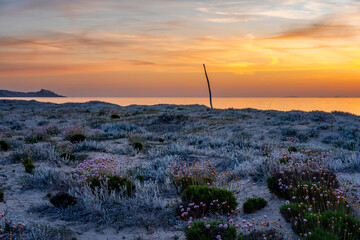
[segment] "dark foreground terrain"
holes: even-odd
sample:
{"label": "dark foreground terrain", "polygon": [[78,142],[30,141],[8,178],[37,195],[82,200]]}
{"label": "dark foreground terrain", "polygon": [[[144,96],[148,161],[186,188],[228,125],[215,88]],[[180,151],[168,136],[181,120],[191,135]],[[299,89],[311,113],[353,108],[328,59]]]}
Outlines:
{"label": "dark foreground terrain", "polygon": [[360,167],[360,117],[345,113],[263,111],[251,109],[211,110],[204,106],[159,105],[153,106],[131,106],[125,107],[99,102],[56,104],[31,101],[0,100],[0,183],[1,239],[101,239],[303,239],[360,239],[359,209]]}

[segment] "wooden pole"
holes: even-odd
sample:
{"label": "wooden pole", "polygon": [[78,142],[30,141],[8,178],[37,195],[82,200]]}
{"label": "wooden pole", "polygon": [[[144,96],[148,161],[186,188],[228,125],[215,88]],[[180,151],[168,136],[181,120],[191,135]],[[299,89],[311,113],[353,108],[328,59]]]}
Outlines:
{"label": "wooden pole", "polygon": [[207,80],[208,87],[209,93],[210,103],[211,109],[213,109],[212,100],[212,96],[211,91],[210,84],[207,73],[206,68],[204,63],[203,65],[204,69],[206,78]]}

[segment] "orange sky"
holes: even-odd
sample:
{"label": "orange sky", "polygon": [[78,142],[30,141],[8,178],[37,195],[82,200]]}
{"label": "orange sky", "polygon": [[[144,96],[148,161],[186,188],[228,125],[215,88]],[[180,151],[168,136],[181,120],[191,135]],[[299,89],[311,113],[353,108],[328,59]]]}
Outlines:
{"label": "orange sky", "polygon": [[103,1],[74,0],[70,2],[38,0],[20,0],[16,1],[0,1],[0,89],[30,91],[46,88],[68,96],[207,96],[207,90],[201,63],[206,63],[215,97],[229,96],[267,97],[282,96],[345,96],[360,97],[360,2],[353,0],[314,1],[284,0],[247,1],[243,0],[227,2],[216,0],[180,1],[170,0],[144,1],[140,0],[126,1],[107,0]]}

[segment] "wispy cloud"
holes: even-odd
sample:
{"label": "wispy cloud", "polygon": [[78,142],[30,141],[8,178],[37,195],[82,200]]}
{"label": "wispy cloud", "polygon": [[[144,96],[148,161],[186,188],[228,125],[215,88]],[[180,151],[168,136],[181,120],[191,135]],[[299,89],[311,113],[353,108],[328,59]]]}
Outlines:
{"label": "wispy cloud", "polygon": [[275,38],[280,39],[287,39],[304,38],[323,39],[346,38],[354,37],[359,36],[360,30],[358,26],[349,25],[345,24],[338,24],[332,23],[320,22],[290,29],[282,33]]}
{"label": "wispy cloud", "polygon": [[209,18],[203,19],[206,21],[220,23],[232,23],[241,22],[245,22],[252,21],[260,19],[254,16],[245,16],[239,17],[241,16],[237,16],[235,17],[225,17]]}
{"label": "wispy cloud", "polygon": [[239,0],[226,1],[216,0],[209,1],[201,0],[156,0],[152,1],[136,0],[129,1],[101,0],[92,1],[80,0],[65,1],[61,0],[25,0],[9,1],[0,0],[0,76],[22,77],[27,76],[58,76],[68,74],[85,74],[133,71],[143,75],[145,79],[156,80],[151,73],[198,73],[202,63],[209,64],[213,73],[254,74],[261,72],[310,71],[332,69],[352,69],[358,66],[360,35],[360,1],[342,0],[267,0],[261,1]]}

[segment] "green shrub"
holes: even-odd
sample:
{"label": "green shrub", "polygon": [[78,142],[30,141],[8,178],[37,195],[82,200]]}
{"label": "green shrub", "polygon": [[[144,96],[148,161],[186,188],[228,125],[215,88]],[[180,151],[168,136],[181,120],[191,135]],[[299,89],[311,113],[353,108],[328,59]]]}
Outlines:
{"label": "green shrub", "polygon": [[236,240],[236,228],[233,226],[229,226],[226,228],[223,226],[226,225],[222,222],[213,221],[208,223],[201,221],[194,221],[191,226],[191,228],[187,227],[185,229],[185,235],[187,240],[213,240],[217,239],[217,236],[220,235],[222,240]]}
{"label": "green shrub", "polygon": [[26,157],[22,160],[24,161],[22,162],[25,168],[25,171],[28,173],[32,173],[35,168],[35,164],[34,166],[32,159],[30,157]]}
{"label": "green shrub", "polygon": [[[114,190],[118,192],[124,189],[126,195],[129,196],[135,191],[135,185],[132,181],[125,177],[121,177],[117,175],[107,175],[106,177],[109,179],[106,185],[107,185],[109,191]],[[93,188],[97,187],[101,187],[101,185],[102,181],[101,181],[97,178],[88,178],[88,180],[91,184],[92,189]]]}
{"label": "green shrub", "polygon": [[140,142],[134,142],[132,145],[135,150],[140,151],[143,149],[143,144]]}
{"label": "green shrub", "polygon": [[300,203],[293,203],[289,204],[283,204],[280,208],[280,212],[288,223],[289,222],[293,219],[298,218],[304,215],[308,209],[310,207],[307,205],[303,205],[300,209],[299,204]]}
{"label": "green shrub", "polygon": [[282,198],[289,199],[290,197],[290,193],[286,191],[285,190],[284,192],[282,188],[281,190],[278,184],[278,180],[275,176],[271,176],[267,178],[267,186],[269,190],[271,193],[276,195]]}
{"label": "green shrub", "polygon": [[276,230],[270,229],[272,230],[260,231],[258,230],[250,231],[244,234],[240,233],[238,236],[237,240],[260,240],[266,239],[279,240],[283,240],[284,238],[278,234]]}
{"label": "green shrub", "polygon": [[144,182],[144,176],[142,175],[138,175],[134,178],[136,179],[140,181],[140,182]]}
{"label": "green shrub", "polygon": [[293,152],[298,152],[298,149],[296,147],[292,146],[291,145],[288,149],[288,150],[290,153]]}
{"label": "green shrub", "polygon": [[324,212],[320,214],[313,213],[309,213],[305,214],[303,218],[299,220],[297,225],[294,226],[294,231],[299,234],[303,234],[305,233],[312,232],[317,228],[321,228],[318,231],[330,233],[336,236],[335,240],[336,239],[360,239],[360,222],[355,218],[344,213],[336,212],[330,210]]}
{"label": "green shrub", "polygon": [[112,114],[111,117],[111,119],[120,119],[120,116],[116,114]]}
{"label": "green shrub", "polygon": [[185,190],[188,187],[192,185],[206,185],[204,181],[203,180],[192,177],[183,177],[177,180],[174,180],[174,183],[175,185],[180,187],[181,191]]}
{"label": "green shrub", "polygon": [[1,140],[0,143],[0,151],[8,151],[10,149],[10,145],[4,140]]}
{"label": "green shrub", "polygon": [[109,185],[110,190],[113,190],[120,191],[122,187],[123,189],[125,186],[125,192],[129,197],[135,190],[135,185],[132,181],[127,178],[118,176],[119,175],[111,175],[113,176],[109,176],[108,187]]}
{"label": "green shrub", "polygon": [[165,140],[162,138],[160,138],[158,139],[160,143],[163,143]]}
{"label": "green shrub", "polygon": [[0,192],[0,202],[4,202],[4,193],[1,189]]}
{"label": "green shrub", "polygon": [[[233,192],[223,189],[212,187],[197,185],[193,185],[188,187],[182,192],[181,197],[182,201],[189,201],[194,203],[198,203],[202,202],[206,204],[207,208],[207,211],[216,211],[221,210],[225,212],[229,212],[235,209],[237,205],[236,199]],[[212,207],[210,203],[213,203],[214,199],[219,201]]]}
{"label": "green shrub", "polygon": [[328,232],[325,230],[318,227],[313,230],[312,229],[311,236],[310,240],[337,240],[339,239],[338,236],[335,235],[330,232]]}
{"label": "green shrub", "polygon": [[[289,200],[292,196],[292,188],[287,189],[283,186],[296,186],[303,182],[312,182],[319,183],[329,188],[338,188],[339,184],[336,178],[336,174],[332,172],[326,171],[311,171],[299,172],[295,171],[287,171],[281,172],[274,174],[267,179],[267,185],[270,192],[276,195],[281,198]],[[281,187],[279,183],[281,183]]]}
{"label": "green shrub", "polygon": [[348,204],[345,199],[341,198],[341,195],[334,190],[326,187],[326,186],[317,183],[305,182],[300,184],[292,190],[293,201],[300,203],[301,202],[308,205],[311,205],[313,210],[316,212],[322,212],[328,210],[335,210],[341,212],[349,212],[351,208],[347,207]]}
{"label": "green shrub", "polygon": [[38,140],[37,139],[32,137],[27,137],[29,138],[25,138],[25,142],[29,144],[34,144],[38,142]]}
{"label": "green shrub", "polygon": [[71,136],[70,139],[70,140],[72,143],[76,143],[84,141],[86,138],[87,137],[83,134],[75,134]]}
{"label": "green shrub", "polygon": [[280,158],[279,161],[281,164],[285,164],[289,162],[288,161],[286,158]]}
{"label": "green shrub", "polygon": [[258,197],[260,198],[251,198],[246,201],[243,205],[243,209],[245,213],[252,213],[258,210],[262,209],[267,206],[267,202],[264,198]]}
{"label": "green shrub", "polygon": [[323,212],[319,218],[318,219],[316,215],[311,216],[320,222],[320,227],[329,231],[330,232],[331,231],[331,227],[334,226],[334,230],[335,232],[339,237],[344,236],[347,234],[351,234],[351,238],[350,236],[349,239],[360,239],[360,222],[355,218],[351,216],[344,213],[331,211],[329,211],[331,210]]}
{"label": "green shrub", "polygon": [[75,161],[76,159],[76,155],[71,153],[63,153],[59,156],[62,158],[65,158],[71,160],[71,161]]}
{"label": "green shrub", "polygon": [[59,192],[53,196],[50,197],[50,201],[55,207],[60,208],[66,208],[66,207],[75,205],[77,203],[77,199],[73,196],[69,194],[66,192]]}

